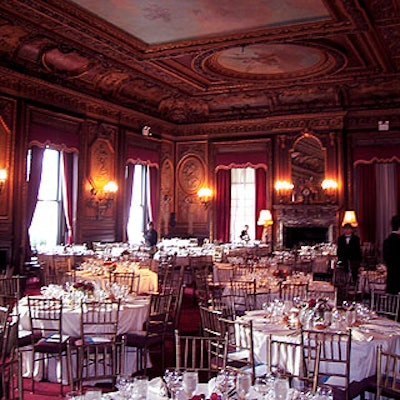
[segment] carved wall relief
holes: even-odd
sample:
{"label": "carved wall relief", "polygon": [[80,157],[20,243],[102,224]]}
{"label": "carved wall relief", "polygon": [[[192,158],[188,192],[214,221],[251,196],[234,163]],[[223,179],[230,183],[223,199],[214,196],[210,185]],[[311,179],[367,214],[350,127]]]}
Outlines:
{"label": "carved wall relief", "polygon": [[0,195],[0,216],[3,216],[7,214],[7,207],[9,196],[9,191],[8,188],[12,187],[9,183],[10,179],[10,159],[11,133],[9,129],[2,118],[0,116],[0,169],[6,171],[7,175],[7,179],[4,184],[4,186]]}
{"label": "carved wall relief", "polygon": [[174,177],[173,163],[169,159],[165,159],[162,164],[161,169],[161,185],[160,218],[161,222],[160,233],[161,236],[167,236],[169,233],[171,212],[173,212],[173,199]]}
{"label": "carved wall relief", "polygon": [[204,208],[197,196],[197,191],[204,185],[206,178],[206,167],[204,161],[198,156],[194,154],[186,154],[180,161],[177,167],[178,195],[179,200],[178,207],[178,214],[181,221],[187,222],[188,230],[187,234],[193,234],[194,231],[193,226],[194,222],[206,222],[207,218],[207,214],[204,212]]}

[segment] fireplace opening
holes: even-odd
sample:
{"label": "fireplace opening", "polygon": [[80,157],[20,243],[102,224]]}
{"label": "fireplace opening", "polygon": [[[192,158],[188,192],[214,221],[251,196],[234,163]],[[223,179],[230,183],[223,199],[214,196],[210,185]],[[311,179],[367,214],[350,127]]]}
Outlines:
{"label": "fireplace opening", "polygon": [[320,243],[328,242],[328,227],[284,227],[284,246],[287,248],[291,248],[302,245],[314,245]]}

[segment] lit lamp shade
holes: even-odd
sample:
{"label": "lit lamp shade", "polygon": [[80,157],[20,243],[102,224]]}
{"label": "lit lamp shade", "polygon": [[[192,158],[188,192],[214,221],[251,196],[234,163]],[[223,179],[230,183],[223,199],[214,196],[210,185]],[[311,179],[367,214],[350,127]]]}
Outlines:
{"label": "lit lamp shade", "polygon": [[264,209],[260,211],[259,218],[257,222],[257,225],[266,226],[272,225],[273,223],[272,215],[270,210],[268,210]]}
{"label": "lit lamp shade", "polygon": [[347,210],[344,215],[342,223],[342,226],[349,224],[353,227],[357,227],[358,226],[358,222],[356,216],[356,214],[354,210]]}

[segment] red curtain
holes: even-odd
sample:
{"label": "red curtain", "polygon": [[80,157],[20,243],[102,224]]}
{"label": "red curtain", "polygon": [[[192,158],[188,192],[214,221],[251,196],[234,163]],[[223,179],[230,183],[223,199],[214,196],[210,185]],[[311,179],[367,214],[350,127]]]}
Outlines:
{"label": "red curtain", "polygon": [[225,243],[229,242],[230,230],[230,217],[231,195],[231,173],[230,169],[219,169],[216,174],[216,189],[217,193],[216,200],[216,225],[215,229],[216,235],[216,239],[221,242]]}
{"label": "red curtain", "polygon": [[124,236],[123,240],[126,241],[128,240],[128,236],[127,227],[129,219],[130,210],[132,198],[132,192],[134,181],[134,173],[135,165],[130,163],[126,166],[125,187],[123,203],[124,204],[123,221],[124,232]]}
{"label": "red curtain", "polygon": [[67,233],[67,244],[71,245],[74,241],[73,222],[73,212],[74,206],[73,201],[73,197],[74,189],[73,191],[74,177],[74,160],[75,154],[62,151],[61,154],[63,166],[63,174],[62,178],[63,192],[63,207],[66,221]]}
{"label": "red curtain", "polygon": [[159,198],[158,177],[158,168],[154,166],[149,166],[149,172],[150,194],[149,215],[149,219],[154,222],[155,227],[157,223],[158,211],[157,206]]}
{"label": "red curtain", "polygon": [[44,149],[36,146],[31,147],[31,160],[30,173],[28,179],[27,201],[26,208],[26,256],[29,261],[32,254],[31,250],[29,233],[29,229],[32,222],[33,217],[37,202],[42,170],[42,164]]}
{"label": "red curtain", "polygon": [[255,217],[256,225],[256,239],[261,239],[262,235],[263,227],[257,225],[257,221],[261,210],[266,208],[266,172],[264,168],[257,168],[255,172],[256,184],[256,205],[255,209],[256,213]]}
{"label": "red curtain", "polygon": [[400,165],[398,162],[396,165],[396,181],[397,187],[396,191],[397,195],[397,214],[399,214],[400,216]]}
{"label": "red curtain", "polygon": [[376,209],[377,205],[376,198],[376,182],[375,163],[370,164],[362,164],[358,166],[359,194],[359,226],[361,241],[375,243],[376,223]]}

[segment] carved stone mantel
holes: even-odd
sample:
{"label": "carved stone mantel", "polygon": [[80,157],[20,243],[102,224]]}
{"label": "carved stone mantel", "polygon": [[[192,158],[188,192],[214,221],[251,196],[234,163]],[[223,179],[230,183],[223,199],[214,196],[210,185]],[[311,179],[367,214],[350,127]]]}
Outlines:
{"label": "carved stone mantel", "polygon": [[289,204],[287,205],[277,205],[273,207],[276,221],[276,233],[275,248],[279,249],[283,247],[284,239],[284,227],[303,227],[307,228],[316,227],[324,227],[328,229],[328,241],[333,242],[337,235],[337,207],[333,205],[319,205]]}

